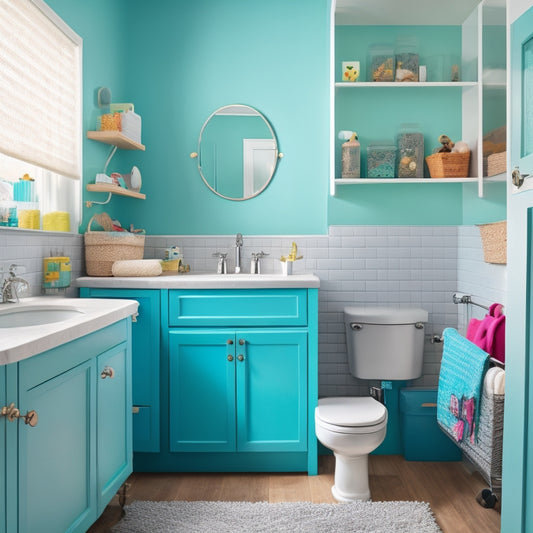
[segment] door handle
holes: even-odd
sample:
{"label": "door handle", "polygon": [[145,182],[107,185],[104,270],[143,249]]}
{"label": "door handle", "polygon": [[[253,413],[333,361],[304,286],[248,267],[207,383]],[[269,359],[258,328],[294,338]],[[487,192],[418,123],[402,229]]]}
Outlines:
{"label": "door handle", "polygon": [[516,166],[512,172],[512,183],[518,188],[520,188],[523,184],[525,180],[529,175],[530,174],[521,174],[518,166]]}

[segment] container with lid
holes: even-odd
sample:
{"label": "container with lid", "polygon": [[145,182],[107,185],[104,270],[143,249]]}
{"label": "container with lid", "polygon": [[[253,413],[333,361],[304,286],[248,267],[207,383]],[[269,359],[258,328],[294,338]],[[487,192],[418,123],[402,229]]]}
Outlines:
{"label": "container with lid", "polygon": [[375,45],[370,47],[370,60],[369,81],[376,82],[394,82],[394,51],[392,46],[380,45]]}
{"label": "container with lid", "polygon": [[395,56],[395,81],[400,82],[418,82],[419,78],[419,55],[417,49],[417,40],[413,37],[399,37],[396,43]]}
{"label": "container with lid", "polygon": [[396,174],[396,167],[397,149],[395,145],[391,143],[371,143],[367,148],[367,174],[368,178],[394,178]]}
{"label": "container with lid", "polygon": [[398,149],[398,178],[424,178],[424,137],[417,124],[403,124],[400,128],[397,139]]}

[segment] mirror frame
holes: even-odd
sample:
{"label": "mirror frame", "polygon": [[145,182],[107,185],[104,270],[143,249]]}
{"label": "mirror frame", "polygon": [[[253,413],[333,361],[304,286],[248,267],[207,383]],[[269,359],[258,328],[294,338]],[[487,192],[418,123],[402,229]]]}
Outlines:
{"label": "mirror frame", "polygon": [[[245,104],[232,104],[223,106],[217,109],[207,118],[202,127],[200,132],[198,141],[197,164],[198,170],[203,181],[208,188],[219,197],[233,201],[244,201],[255,197],[262,193],[268,186],[272,180],[278,165],[279,158],[281,157],[279,150],[277,138],[273,129],[270,123],[263,114],[253,107]],[[274,161],[272,172],[262,188],[257,191],[252,195],[240,198],[230,197],[219,192],[210,185],[203,173],[201,165],[201,146],[202,136],[206,127],[211,119],[222,111],[230,108],[243,108],[254,111],[253,116],[258,116],[262,118],[271,134],[275,146]],[[253,115],[250,113],[244,113],[244,115]]]}

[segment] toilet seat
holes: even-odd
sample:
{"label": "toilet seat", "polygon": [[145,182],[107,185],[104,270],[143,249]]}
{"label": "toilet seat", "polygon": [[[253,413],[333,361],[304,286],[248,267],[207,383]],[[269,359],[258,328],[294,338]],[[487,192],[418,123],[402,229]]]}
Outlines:
{"label": "toilet seat", "polygon": [[332,397],[320,399],[315,410],[315,422],[325,429],[339,433],[353,434],[364,433],[369,433],[379,431],[385,427],[387,422],[387,411],[385,406],[371,397]]}

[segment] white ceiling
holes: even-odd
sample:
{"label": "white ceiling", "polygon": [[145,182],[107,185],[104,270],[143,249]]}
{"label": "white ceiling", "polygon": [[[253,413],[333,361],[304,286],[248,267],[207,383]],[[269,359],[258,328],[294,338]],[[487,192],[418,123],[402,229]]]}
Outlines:
{"label": "white ceiling", "polygon": [[[480,2],[480,0],[336,0],[336,7],[335,24],[340,25],[461,25]],[[484,4],[505,7],[505,0],[488,0]]]}

